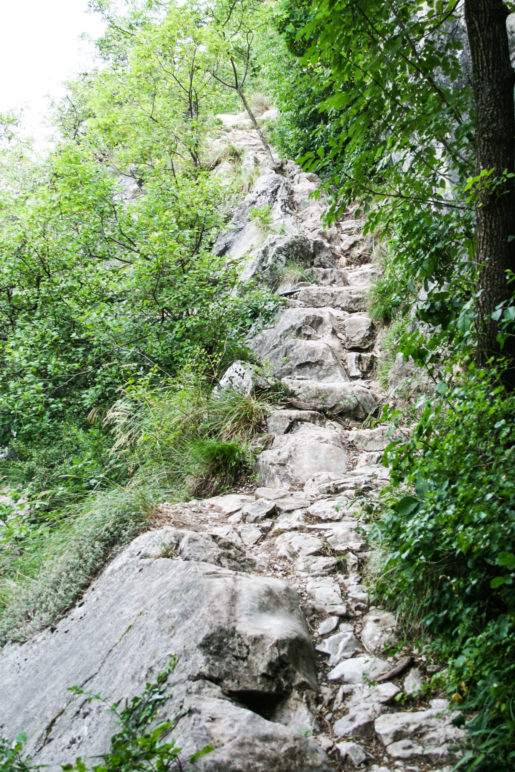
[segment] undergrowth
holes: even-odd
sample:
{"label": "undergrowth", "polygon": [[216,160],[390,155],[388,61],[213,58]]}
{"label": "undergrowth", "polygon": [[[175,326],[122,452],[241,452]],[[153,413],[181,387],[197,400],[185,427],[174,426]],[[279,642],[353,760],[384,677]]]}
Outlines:
{"label": "undergrowth", "polygon": [[[503,387],[501,369],[491,362],[488,372],[471,364],[447,383],[442,381],[433,395],[417,405],[418,415],[410,439],[397,439],[386,449],[385,462],[391,464],[391,481],[383,496],[382,511],[375,525],[375,538],[383,552],[383,559],[375,574],[376,599],[395,609],[412,637],[423,634],[436,657],[448,667],[449,692],[455,704],[461,706],[475,746],[459,763],[459,769],[493,772],[515,767],[515,704],[512,686],[515,674],[515,483],[513,479],[515,395]],[[406,417],[395,410],[390,418],[404,421]]]}
{"label": "undergrowth", "polygon": [[280,283],[292,284],[303,281],[317,284],[318,280],[311,270],[307,268],[300,263],[294,260],[288,260],[279,273]]}
{"label": "undergrowth", "polygon": [[0,555],[1,593],[0,643],[25,640],[35,632],[51,624],[68,609],[115,552],[152,522],[152,514],[162,500],[179,501],[194,497],[215,495],[233,488],[251,473],[253,452],[252,438],[262,427],[267,411],[267,402],[262,398],[231,392],[212,393],[210,384],[192,377],[156,390],[134,385],[110,409],[105,420],[112,434],[110,464],[127,470],[128,476],[125,482],[91,494],[80,502],[61,509],[58,517],[46,510],[35,514],[30,505],[21,504],[17,514],[7,516],[1,534]]}

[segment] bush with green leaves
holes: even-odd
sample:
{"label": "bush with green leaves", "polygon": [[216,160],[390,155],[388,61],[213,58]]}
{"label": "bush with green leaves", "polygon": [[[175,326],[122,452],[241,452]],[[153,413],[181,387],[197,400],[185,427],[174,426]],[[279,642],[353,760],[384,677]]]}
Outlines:
{"label": "bush with green leaves", "polygon": [[375,524],[375,537],[384,554],[375,578],[377,597],[397,611],[412,635],[424,634],[437,656],[449,665],[450,684],[456,700],[475,715],[469,726],[476,742],[474,751],[461,765],[471,770],[503,770],[515,764],[515,706],[512,687],[515,670],[515,483],[513,476],[515,441],[513,418],[515,411],[515,394],[502,386],[502,369],[491,362],[489,372],[471,365],[448,383],[441,382],[435,395],[419,406],[421,414],[408,440],[395,440],[386,450],[386,463],[391,463],[391,479],[383,500],[385,510]]}

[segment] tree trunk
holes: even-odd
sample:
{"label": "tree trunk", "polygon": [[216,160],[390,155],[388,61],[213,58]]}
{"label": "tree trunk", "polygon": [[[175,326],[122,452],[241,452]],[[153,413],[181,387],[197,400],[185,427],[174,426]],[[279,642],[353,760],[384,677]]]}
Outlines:
{"label": "tree trunk", "polygon": [[499,304],[510,299],[513,294],[513,285],[509,286],[507,271],[515,271],[515,237],[515,212],[515,179],[501,178],[504,172],[513,173],[515,148],[514,92],[515,78],[510,62],[506,22],[508,12],[502,0],[465,0],[465,16],[471,56],[475,109],[476,173],[493,170],[488,186],[481,187],[476,207],[477,247],[476,257],[479,269],[479,284],[480,294],[477,305],[478,325],[478,361],[482,366],[491,356],[505,356],[508,360],[507,385],[515,388],[515,340],[513,329],[503,348],[497,340],[500,325],[491,318],[492,313]]}
{"label": "tree trunk", "polygon": [[270,147],[263,134],[255,116],[241,88],[237,88],[237,92],[254,127],[272,164],[272,168],[274,168],[278,165],[274,158]]}

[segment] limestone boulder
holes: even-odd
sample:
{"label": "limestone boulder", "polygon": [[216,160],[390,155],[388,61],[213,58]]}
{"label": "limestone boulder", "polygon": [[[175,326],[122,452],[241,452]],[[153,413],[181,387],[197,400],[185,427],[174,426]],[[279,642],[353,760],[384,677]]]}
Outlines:
{"label": "limestone boulder", "polygon": [[281,487],[287,485],[302,485],[316,472],[328,471],[341,475],[347,464],[347,457],[342,444],[341,432],[310,424],[301,424],[297,430],[289,434],[276,436],[270,449],[264,451],[257,457],[256,470],[262,485],[268,487]]}
{"label": "limestone boulder", "polygon": [[385,711],[387,703],[394,698],[399,691],[398,687],[388,682],[374,686],[362,684],[352,687],[343,687],[342,692],[344,702],[345,714],[334,725],[334,732],[337,737],[343,737],[349,735],[358,736],[364,734],[372,725],[375,719]]}
{"label": "limestone boulder", "polygon": [[244,361],[238,360],[231,365],[226,371],[220,380],[214,394],[229,390],[248,396],[253,392],[256,386],[266,386],[266,379],[261,376],[258,372],[256,366]]}
{"label": "limestone boulder", "polygon": [[364,624],[361,636],[362,641],[366,650],[372,653],[381,653],[385,648],[394,644],[397,642],[396,627],[396,621],[394,615],[382,609],[374,608],[364,617]]}
{"label": "limestone boulder", "polygon": [[359,646],[359,643],[355,636],[351,624],[342,625],[337,633],[329,637],[316,647],[316,650],[329,656],[328,664],[332,667],[336,665],[343,659],[347,659],[353,656]]}
{"label": "limestone boulder", "polygon": [[[252,190],[238,207],[228,229],[219,236],[213,248],[214,253],[218,255],[225,255],[238,260],[252,253],[260,248],[268,235],[266,231],[280,228],[288,233],[294,233],[298,230],[293,217],[294,208],[291,185],[287,177],[277,174],[272,171],[268,171],[258,178]],[[252,216],[254,212],[263,208],[267,210],[269,224],[264,228],[259,222],[258,218]]]}
{"label": "limestone boulder", "polygon": [[349,314],[343,321],[342,324],[345,336],[346,347],[349,349],[359,349],[361,350],[369,348],[373,342],[373,324],[370,317],[366,312]]}
{"label": "limestone boulder", "polygon": [[302,308],[286,308],[278,316],[273,327],[264,330],[259,334],[248,341],[249,346],[253,352],[263,360],[268,359],[273,351],[293,340],[323,341],[330,344],[335,352],[341,351],[341,344],[336,334],[337,319],[329,309]]}
{"label": "limestone boulder", "polygon": [[448,711],[448,703],[444,700],[432,700],[430,709],[419,711],[403,713],[393,713],[380,716],[376,719],[374,726],[375,731],[391,756],[395,758],[408,760],[423,756],[426,760],[435,763],[456,762],[460,756],[451,748],[464,742],[467,736],[466,731],[453,725],[454,714]]}
{"label": "limestone boulder", "polygon": [[305,234],[293,233],[289,235],[269,235],[265,242],[245,264],[240,275],[241,281],[248,281],[252,279],[258,279],[275,291],[279,285],[282,271],[288,264],[300,265],[305,268],[316,266],[330,267],[334,265],[334,261],[328,248],[323,240],[316,238],[312,238]]}
{"label": "limestone boulder", "polygon": [[[312,645],[295,592],[280,580],[233,571],[216,564],[226,545],[217,552],[212,542],[203,546],[196,534],[178,533],[170,527],[139,536],[97,579],[81,601],[56,627],[21,645],[8,645],[0,656],[0,734],[13,738],[22,730],[28,733],[27,750],[38,764],[47,764],[51,772],[80,755],[88,757],[106,752],[114,727],[114,716],[99,703],[89,703],[84,696],[71,693],[69,687],[77,685],[111,703],[138,695],[175,655],[178,663],[167,681],[168,698],[160,718],[180,716],[172,735],[187,754],[211,742],[216,750],[196,765],[202,770],[241,769],[242,759],[252,757],[252,765],[244,768],[266,772],[272,768],[295,772],[301,757],[306,769],[323,771],[331,769],[325,756],[311,741],[284,723],[295,725],[295,711],[280,708],[285,703],[307,706],[316,686]],[[190,545],[189,560],[175,556]],[[283,717],[275,721],[276,711]]]}
{"label": "limestone boulder", "polygon": [[[363,419],[374,413],[378,405],[377,397],[369,388],[362,384],[354,382],[336,381],[319,381],[304,379],[283,378],[282,381],[288,390],[294,405],[312,410],[324,410],[339,415],[348,415],[357,419]],[[312,474],[323,470],[314,469]]]}
{"label": "limestone boulder", "polygon": [[322,414],[315,411],[292,410],[284,409],[271,410],[267,418],[267,429],[270,434],[286,434],[295,428],[301,423],[306,422],[316,424],[320,426],[324,425],[325,420]]}
{"label": "limestone boulder", "polygon": [[317,283],[323,286],[331,285],[344,286],[348,284],[348,277],[346,271],[336,268],[327,268],[313,267],[310,272],[315,278]]}
{"label": "limestone boulder", "polygon": [[375,362],[375,356],[373,353],[363,352],[347,352],[344,356],[344,365],[347,375],[352,379],[358,379],[366,377],[373,369]]}
{"label": "limestone boulder", "polygon": [[388,671],[389,666],[386,661],[378,658],[364,655],[341,662],[329,673],[328,679],[332,681],[339,681],[351,684],[360,684],[366,676],[369,680],[374,680],[384,673]]}
{"label": "limestone boulder", "polygon": [[348,377],[341,360],[342,354],[341,349],[338,343],[332,345],[322,340],[304,340],[290,339],[283,344],[273,348],[269,353],[265,361],[266,366],[272,376],[278,379],[286,378],[303,379],[309,379],[321,381],[333,381],[338,380],[347,381]]}
{"label": "limestone boulder", "polygon": [[365,311],[367,302],[368,288],[359,286],[344,286],[340,287],[311,285],[313,286],[302,288],[298,294],[298,300],[310,307],[328,307],[344,311],[351,312]]}

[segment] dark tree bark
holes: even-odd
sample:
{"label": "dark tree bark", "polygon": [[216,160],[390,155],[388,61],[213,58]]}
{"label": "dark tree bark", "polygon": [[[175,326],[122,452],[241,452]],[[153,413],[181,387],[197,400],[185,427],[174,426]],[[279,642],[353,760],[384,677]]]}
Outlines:
{"label": "dark tree bark", "polygon": [[494,169],[489,186],[481,187],[476,208],[477,238],[477,259],[480,274],[479,287],[481,291],[477,306],[478,316],[478,361],[482,366],[492,356],[505,356],[509,363],[506,379],[509,386],[515,389],[515,344],[514,329],[503,349],[497,340],[498,324],[491,319],[491,314],[500,303],[508,300],[514,294],[515,286],[507,283],[507,271],[515,271],[515,239],[510,240],[510,236],[515,236],[515,179],[501,178],[504,172],[513,173],[515,164],[514,75],[510,62],[506,22],[508,12],[502,0],[465,0],[465,17],[470,48],[475,108],[476,174]]}

